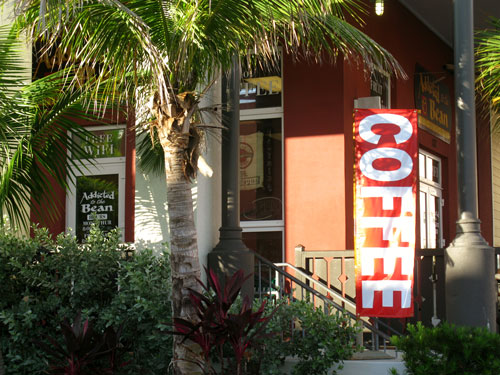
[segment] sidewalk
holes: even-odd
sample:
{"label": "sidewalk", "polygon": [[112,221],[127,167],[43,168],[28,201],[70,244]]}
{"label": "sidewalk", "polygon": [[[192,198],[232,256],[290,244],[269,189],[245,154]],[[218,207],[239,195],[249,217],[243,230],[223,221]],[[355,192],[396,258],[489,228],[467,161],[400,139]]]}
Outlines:
{"label": "sidewalk", "polygon": [[388,350],[386,353],[382,352],[372,352],[368,351],[361,353],[356,353],[353,359],[344,362],[344,368],[338,371],[338,375],[386,375],[391,374],[390,369],[395,368],[398,372],[398,374],[403,375],[405,374],[405,368],[401,353],[397,353],[393,350]]}
{"label": "sidewalk", "polygon": [[[401,353],[397,353],[397,357],[394,350],[387,350],[385,353],[381,351],[376,352],[368,351],[361,353],[356,353],[352,360],[344,361],[344,366],[342,370],[337,370],[338,375],[391,375],[390,369],[395,368],[399,375],[405,375],[405,368]],[[291,373],[291,370],[296,360],[292,358],[287,358],[284,369],[285,373]]]}

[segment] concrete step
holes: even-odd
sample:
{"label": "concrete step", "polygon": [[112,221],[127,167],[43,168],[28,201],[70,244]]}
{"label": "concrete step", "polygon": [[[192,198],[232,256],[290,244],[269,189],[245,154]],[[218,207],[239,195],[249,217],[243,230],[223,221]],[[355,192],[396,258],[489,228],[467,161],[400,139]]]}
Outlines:
{"label": "concrete step", "polygon": [[397,353],[393,350],[387,350],[386,352],[380,351],[365,351],[360,353],[356,353],[351,360],[344,361],[344,365],[343,369],[337,371],[339,375],[387,375],[391,374],[391,369],[396,369],[399,375],[404,375],[406,370],[401,354],[402,353]]}
{"label": "concrete step", "polygon": [[[398,354],[393,350],[387,350],[386,352],[380,351],[367,351],[360,353],[356,353],[353,357],[353,359],[344,361],[344,367],[340,370],[337,369],[337,375],[388,375],[392,374],[390,370],[394,367],[399,375],[406,375],[406,369],[400,352]],[[298,360],[294,358],[287,358],[283,369],[285,373],[291,373],[292,368]]]}

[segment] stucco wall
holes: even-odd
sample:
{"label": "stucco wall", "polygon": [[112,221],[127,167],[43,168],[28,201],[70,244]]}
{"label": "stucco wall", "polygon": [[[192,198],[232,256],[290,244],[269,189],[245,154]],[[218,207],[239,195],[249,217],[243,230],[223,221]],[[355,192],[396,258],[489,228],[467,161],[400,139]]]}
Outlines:
{"label": "stucco wall", "polygon": [[[492,159],[492,174],[493,218],[493,246],[500,246],[500,130],[495,130],[492,132],[491,143],[491,147],[492,151],[491,155]],[[496,121],[497,116],[492,122]]]}
{"label": "stucco wall", "polygon": [[[287,56],[284,61],[284,128],[285,150],[285,211],[286,261],[293,263],[294,247],[300,243],[310,250],[331,250],[352,249],[354,244],[353,209],[353,148],[352,132],[354,99],[370,95],[370,76],[359,62],[343,60],[340,56],[335,64],[297,63]],[[419,63],[429,72],[436,72],[449,87],[449,92],[453,95],[453,76],[443,69],[443,64],[453,63],[453,51],[407,10],[397,2],[391,2],[382,17],[375,16],[371,6],[363,30],[394,55],[408,75],[408,79],[391,78],[391,108],[414,108],[414,80],[415,64]],[[454,130],[449,144],[421,129],[419,137],[419,146],[441,157],[443,161],[443,185],[445,192],[444,236],[449,240],[454,235],[456,215],[456,154]]]}

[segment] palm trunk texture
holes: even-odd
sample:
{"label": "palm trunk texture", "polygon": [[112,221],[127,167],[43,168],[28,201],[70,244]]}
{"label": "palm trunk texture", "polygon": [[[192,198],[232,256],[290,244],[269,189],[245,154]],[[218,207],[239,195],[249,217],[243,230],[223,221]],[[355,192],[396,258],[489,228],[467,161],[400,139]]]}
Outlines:
{"label": "palm trunk texture", "polygon": [[[193,202],[190,179],[186,174],[186,165],[188,157],[190,144],[189,125],[186,133],[186,115],[180,114],[187,111],[181,108],[177,108],[178,116],[167,117],[163,111],[163,116],[156,116],[159,120],[157,125],[160,142],[165,154],[165,163],[167,186],[167,201],[170,237],[170,253],[172,288],[172,297],[173,317],[196,321],[197,317],[189,296],[188,288],[200,291],[200,286],[197,281],[201,276],[193,209]],[[174,335],[173,354],[173,359],[172,363],[175,375],[201,374],[202,357],[201,350],[198,345],[190,341],[183,342],[183,337]],[[156,113],[160,115],[158,106]]]}

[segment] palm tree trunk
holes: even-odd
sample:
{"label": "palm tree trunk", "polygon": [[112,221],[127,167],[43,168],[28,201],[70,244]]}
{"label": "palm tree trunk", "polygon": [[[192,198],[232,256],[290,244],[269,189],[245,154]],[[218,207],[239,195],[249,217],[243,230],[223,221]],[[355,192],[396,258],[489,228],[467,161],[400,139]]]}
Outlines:
{"label": "palm tree trunk", "polygon": [[[170,133],[167,138],[167,129],[159,129],[160,141],[165,153],[165,162],[167,185],[167,200],[170,236],[173,317],[194,321],[198,320],[196,314],[189,298],[189,289],[201,290],[197,280],[201,276],[193,209],[193,201],[190,182],[185,174],[185,156],[188,148],[189,134]],[[183,337],[174,335],[173,358],[174,375],[183,375],[203,373],[199,365],[203,365],[201,351],[198,345],[189,341],[182,343]],[[176,138],[173,143],[171,137]]]}

